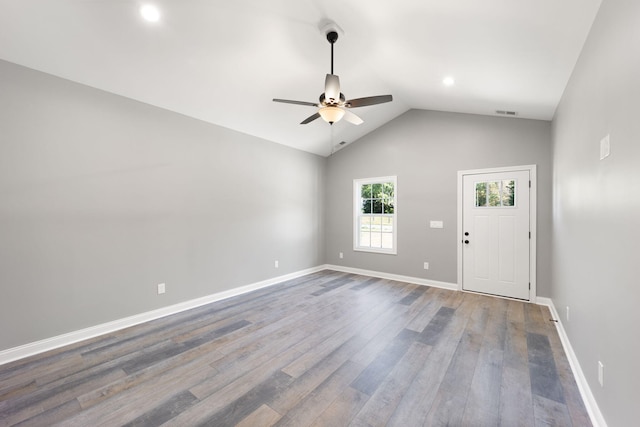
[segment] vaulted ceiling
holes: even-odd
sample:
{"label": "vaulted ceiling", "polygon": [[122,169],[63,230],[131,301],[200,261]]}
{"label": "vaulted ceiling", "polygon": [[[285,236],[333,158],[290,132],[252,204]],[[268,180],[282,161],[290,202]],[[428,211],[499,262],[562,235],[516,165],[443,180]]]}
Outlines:
{"label": "vaulted ceiling", "polygon": [[[140,17],[141,0],[0,0],[0,58],[25,66],[255,136],[325,156],[341,141],[352,142],[412,108],[495,115],[497,110],[517,112],[517,117],[551,120],[602,0],[398,0],[347,1],[343,0],[243,0],[225,1],[203,0],[147,0],[160,10],[159,22],[147,22]],[[298,123],[315,112],[314,107],[273,103],[273,97],[315,102],[324,88],[324,75],[330,72],[330,46],[320,28],[330,19],[343,30],[335,47],[335,74],[340,76],[342,91],[348,98],[392,94],[394,102],[352,110],[365,120],[360,127],[341,121],[331,126],[320,119],[304,126]],[[445,87],[442,79],[452,76],[456,84]]]}

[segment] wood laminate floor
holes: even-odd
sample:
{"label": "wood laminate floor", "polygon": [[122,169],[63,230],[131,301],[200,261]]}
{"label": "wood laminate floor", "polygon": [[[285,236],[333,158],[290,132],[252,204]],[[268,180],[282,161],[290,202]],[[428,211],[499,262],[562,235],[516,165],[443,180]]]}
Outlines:
{"label": "wood laminate floor", "polygon": [[22,360],[0,366],[0,427],[9,426],[273,426],[591,426],[548,308],[526,303],[330,271],[324,271]]}

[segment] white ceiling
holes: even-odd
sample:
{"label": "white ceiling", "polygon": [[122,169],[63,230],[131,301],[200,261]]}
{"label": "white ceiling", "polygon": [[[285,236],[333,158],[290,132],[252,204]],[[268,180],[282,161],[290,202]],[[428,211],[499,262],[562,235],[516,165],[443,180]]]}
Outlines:
{"label": "white ceiling", "polygon": [[[327,156],[334,144],[354,141],[411,108],[493,115],[496,110],[515,110],[520,117],[550,121],[602,0],[287,0],[147,0],[160,8],[162,17],[159,23],[144,22],[139,15],[140,0],[0,0],[0,58],[22,65],[309,152]],[[315,112],[313,107],[273,103],[272,97],[316,102],[324,86],[325,74],[330,71],[330,46],[318,26],[328,19],[336,22],[344,31],[335,46],[335,70],[347,99],[392,93],[394,102],[352,110],[366,121],[358,127],[342,121],[331,126],[319,119],[305,126],[298,123]],[[453,87],[445,87],[441,81],[449,74],[457,81]]]}

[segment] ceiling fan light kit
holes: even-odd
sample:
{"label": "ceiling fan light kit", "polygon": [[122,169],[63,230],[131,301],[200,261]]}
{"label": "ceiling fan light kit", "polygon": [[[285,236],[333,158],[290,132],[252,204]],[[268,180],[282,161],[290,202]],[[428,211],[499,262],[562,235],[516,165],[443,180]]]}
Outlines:
{"label": "ceiling fan light kit", "polygon": [[326,75],[325,82],[325,91],[319,97],[319,103],[315,103],[282,99],[273,99],[274,102],[286,103],[307,106],[319,107],[318,111],[301,122],[301,124],[306,124],[315,120],[320,117],[331,125],[339,121],[343,118],[350,123],[357,125],[364,123],[362,119],[347,109],[384,103],[392,101],[392,95],[388,95],[374,96],[347,100],[344,95],[340,90],[340,85],[339,76],[334,74],[333,59],[333,47],[339,36],[338,31],[339,27],[330,22],[323,26],[327,40],[331,46],[331,73]]}
{"label": "ceiling fan light kit", "polygon": [[331,106],[328,106],[320,108],[319,113],[323,120],[331,124],[335,123],[342,119],[345,114],[345,111],[338,107]]}

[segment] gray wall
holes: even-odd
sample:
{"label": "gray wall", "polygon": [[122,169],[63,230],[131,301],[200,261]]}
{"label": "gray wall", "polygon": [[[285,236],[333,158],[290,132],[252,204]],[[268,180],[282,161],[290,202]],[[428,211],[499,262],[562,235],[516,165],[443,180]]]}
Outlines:
{"label": "gray wall", "polygon": [[[339,151],[329,159],[327,177],[327,247],[326,261],[331,264],[365,269],[453,283],[457,282],[457,172],[461,170],[532,164],[538,165],[538,296],[550,296],[551,192],[551,122],[417,110],[410,110],[383,127]],[[398,175],[398,255],[385,255],[353,251],[352,186],[353,179],[382,176]],[[444,220],[444,229],[429,229],[429,220]],[[423,270],[423,261],[430,262],[430,270]],[[344,252],[344,259],[339,259],[338,252]]]}
{"label": "gray wall", "polygon": [[[640,16],[640,3],[636,0],[604,0],[553,121],[554,165],[554,212],[552,297],[591,389],[610,427],[637,425],[640,414],[640,332],[640,309],[639,251],[640,233]],[[599,141],[608,133],[611,139],[611,157],[599,161]],[[597,383],[597,361],[605,364],[604,389]],[[570,322],[565,319],[566,305],[570,307]]]}
{"label": "gray wall", "polygon": [[[326,159],[318,157],[38,72],[0,61],[0,326],[0,350],[8,348],[322,264],[324,260],[324,224],[322,200],[324,190]],[[167,284],[167,293],[158,297],[155,285],[163,282]],[[281,268],[273,268],[277,258]]]}

